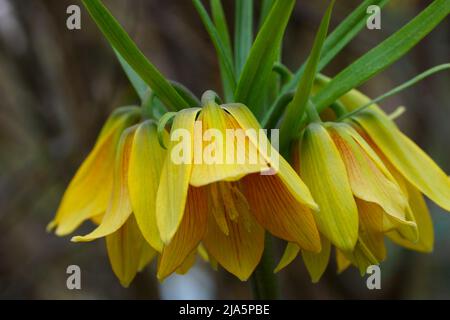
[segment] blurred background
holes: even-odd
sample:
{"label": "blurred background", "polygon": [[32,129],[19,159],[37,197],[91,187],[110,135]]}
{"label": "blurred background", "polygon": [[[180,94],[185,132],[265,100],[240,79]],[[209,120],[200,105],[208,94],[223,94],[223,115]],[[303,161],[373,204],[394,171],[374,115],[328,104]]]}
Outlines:
{"label": "blurred background", "polygon": [[[0,0],[0,299],[64,299],[229,298],[251,298],[250,283],[241,282],[222,270],[215,272],[200,260],[187,276],[173,276],[160,285],[156,280],[154,264],[139,275],[128,289],[122,288],[111,271],[103,240],[86,244],[72,244],[68,238],[59,238],[45,231],[46,224],[52,219],[64,190],[76,170],[93,145],[103,123],[112,110],[120,106],[136,103],[137,99],[110,48],[84,9],[82,8],[82,30],[69,31],[66,27],[66,6],[79,2],[71,0]],[[147,56],[168,77],[184,84],[198,95],[208,89],[220,90],[220,79],[214,49],[190,0],[104,0],[107,5]],[[436,234],[435,252],[427,255],[411,252],[390,246],[388,260],[382,264],[382,289],[370,291],[366,288],[366,278],[361,278],[356,269],[350,269],[338,276],[333,261],[319,284],[312,284],[299,258],[279,275],[283,296],[288,299],[345,298],[389,299],[394,298],[450,298],[450,215],[430,203]],[[404,104],[408,110],[398,121],[400,127],[431,155],[446,172],[450,173],[450,89],[449,72],[433,76],[383,103],[382,107],[387,111]],[[432,66],[449,61],[450,53],[449,19],[441,24],[404,58],[363,86],[362,91],[371,96],[377,96]],[[324,74],[333,75],[405,24],[431,1],[393,0],[382,12],[381,30],[363,30],[325,70]],[[297,68],[307,55],[326,4],[325,0],[311,1],[299,0],[286,34],[283,58],[288,67]],[[80,265],[82,272],[82,290],[69,291],[66,287],[66,267],[72,264]],[[332,29],[360,2],[356,0],[337,1],[332,20]],[[234,10],[232,0],[222,0],[230,20]],[[283,243],[276,243],[278,256],[282,253]],[[93,227],[85,224],[81,233]]]}

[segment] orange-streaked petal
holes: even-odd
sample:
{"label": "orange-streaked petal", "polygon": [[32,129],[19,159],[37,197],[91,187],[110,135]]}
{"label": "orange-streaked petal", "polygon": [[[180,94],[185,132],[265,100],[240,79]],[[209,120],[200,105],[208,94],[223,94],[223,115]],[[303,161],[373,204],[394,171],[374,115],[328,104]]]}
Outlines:
{"label": "orange-streaked petal", "polygon": [[207,213],[205,188],[189,187],[185,211],[181,224],[170,243],[164,247],[158,264],[157,278],[161,280],[165,278],[177,270],[197,247],[204,236],[207,224]]}
{"label": "orange-streaked petal", "polygon": [[[318,207],[311,194],[308,188],[288,163],[269,142],[266,135],[259,136],[259,140],[255,140],[253,136],[249,136],[249,139],[256,145],[261,144],[259,145],[267,146],[267,151],[260,153],[266,157],[266,161],[270,164],[271,168],[275,170],[280,178],[284,183],[285,185],[298,201],[304,204],[314,210],[318,210]],[[224,106],[224,107],[236,120],[243,129],[260,129],[260,125],[252,113],[245,105],[239,104],[229,104]]]}
{"label": "orange-streaked petal", "polygon": [[249,213],[243,210],[235,220],[231,220],[227,214],[226,216],[229,233],[228,235],[224,234],[217,224],[213,215],[209,213],[208,226],[203,243],[210,255],[215,258],[220,265],[228,271],[243,281],[247,280],[258,264],[261,258],[264,248],[264,230],[253,218]]}
{"label": "orange-streaked petal", "polygon": [[405,221],[405,214],[407,206],[407,198],[403,193],[392,176],[387,176],[379,169],[377,165],[357,142],[353,138],[349,131],[355,131],[347,124],[339,124],[335,125],[330,125],[328,129],[337,147],[346,166],[350,184],[354,195],[358,198],[368,202],[377,203],[388,214],[401,221]]}
{"label": "orange-streaked petal", "polygon": [[253,174],[243,178],[242,183],[244,188],[245,194],[250,206],[250,211],[261,226],[276,236],[290,242],[294,242],[301,248],[305,250],[316,252],[320,252],[320,238],[313,215],[308,207],[297,201],[297,200],[277,175],[266,175]]}
{"label": "orange-streaked petal", "polygon": [[116,159],[114,169],[114,182],[110,202],[107,210],[100,225],[90,233],[84,236],[77,236],[72,238],[72,241],[77,242],[82,242],[91,241],[111,234],[118,230],[128,219],[132,212],[129,196],[128,187],[128,181],[129,161],[131,149],[136,127],[132,127],[124,131],[120,139],[116,155]]}
{"label": "orange-streaked petal", "polygon": [[379,111],[369,110],[365,110],[354,117],[355,121],[360,124],[383,153],[396,168],[409,182],[426,195],[437,204],[446,210],[450,212],[450,180],[447,176],[428,155],[398,129],[394,123],[383,113]]}
{"label": "orange-streaked petal", "polygon": [[104,126],[93,149],[80,167],[66,190],[55,218],[49,225],[48,229],[56,228],[56,234],[62,236],[72,233],[78,226],[86,220],[103,214],[107,209],[113,186],[113,174],[114,162],[117,145],[123,130],[137,121],[140,116],[139,108],[120,108],[113,113]]}
{"label": "orange-streaked petal", "polygon": [[[236,120],[216,103],[212,102],[204,106],[195,125],[196,128],[194,137],[195,141],[194,161],[190,183],[192,186],[201,186],[220,181],[235,181],[250,173],[265,171],[270,169],[264,158],[260,158],[259,151],[254,143],[251,142],[244,129],[240,127]],[[253,135],[258,135],[258,128],[252,128]]]}

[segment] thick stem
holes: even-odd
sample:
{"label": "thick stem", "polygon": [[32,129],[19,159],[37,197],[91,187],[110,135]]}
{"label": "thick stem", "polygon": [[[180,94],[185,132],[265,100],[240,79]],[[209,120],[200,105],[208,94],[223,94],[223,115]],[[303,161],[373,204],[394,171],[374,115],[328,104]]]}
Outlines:
{"label": "thick stem", "polygon": [[270,235],[266,233],[265,244],[265,248],[260,262],[253,274],[251,280],[254,299],[259,300],[275,300],[280,298],[280,294],[276,275],[273,271],[275,267],[274,263],[273,254],[273,248],[272,239]]}

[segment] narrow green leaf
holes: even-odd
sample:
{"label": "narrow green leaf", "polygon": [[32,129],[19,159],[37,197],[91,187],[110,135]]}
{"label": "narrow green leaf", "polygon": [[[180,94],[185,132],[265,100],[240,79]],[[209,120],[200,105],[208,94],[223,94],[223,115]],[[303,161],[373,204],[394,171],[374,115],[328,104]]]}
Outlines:
{"label": "narrow green leaf", "polygon": [[429,69],[425,71],[404,83],[387,92],[372,100],[368,103],[362,106],[357,108],[351,112],[347,113],[339,118],[337,121],[341,121],[347,118],[355,115],[364,110],[372,105],[377,103],[408,88],[412,86],[418,82],[438,72],[445,70],[450,69],[450,63],[445,63],[447,64],[442,64]]}
{"label": "narrow green leaf", "polygon": [[193,0],[193,3],[203,23],[204,24],[216,50],[219,60],[220,67],[223,71],[225,82],[227,82],[227,86],[234,92],[236,86],[235,73],[234,74],[233,60],[231,54],[231,50],[227,49],[220,36],[218,31],[214,25],[207,12],[200,0]]}
{"label": "narrow green leaf", "polygon": [[171,84],[182,98],[188,103],[190,107],[199,107],[200,105],[200,101],[198,98],[192,91],[182,84],[175,81],[170,81]]}
{"label": "narrow green leaf", "polygon": [[235,55],[235,66],[236,74],[238,78],[244,66],[251,48],[253,39],[253,0],[236,0],[235,3],[236,8],[235,19],[235,39],[234,43]]}
{"label": "narrow green leaf", "polygon": [[292,138],[297,135],[300,129],[302,116],[303,116],[309,101],[313,85],[316,77],[317,69],[323,45],[324,44],[328,29],[332,11],[335,1],[332,0],[329,5],[323,17],[319,28],[316,35],[312,49],[306,64],[305,71],[300,79],[295,95],[291,103],[287,107],[280,129],[280,135],[281,139],[280,144],[280,150],[287,151]]}
{"label": "narrow green leaf", "polygon": [[257,36],[244,67],[239,80],[235,95],[236,101],[247,105],[257,116],[261,116],[261,104],[264,100],[265,96],[260,93],[264,92],[272,72],[273,65],[277,58],[279,53],[279,48],[292,11],[295,4],[295,0],[277,0],[274,5]]}
{"label": "narrow green leaf", "polygon": [[148,95],[150,90],[148,86],[142,79],[125,60],[116,49],[114,51],[124,71],[133,87],[134,88],[142,103],[144,102]]}
{"label": "narrow green leaf", "polygon": [[[319,72],[329,64],[338,53],[366,26],[367,16],[367,8],[372,5],[376,5],[382,8],[390,1],[388,0],[365,0],[344,19],[327,38],[322,49],[321,59],[318,65],[318,70]],[[289,84],[285,86],[283,92],[289,91],[295,89],[306,66],[304,63],[301,68],[297,71]]]}
{"label": "narrow green leaf", "polygon": [[[231,57],[233,54],[228,25],[223,8],[221,0],[211,0],[210,3],[212,15],[213,20],[220,38],[225,47],[228,52],[227,54]],[[223,86],[223,91],[226,102],[232,102],[234,93],[228,80],[224,64],[219,61],[220,72]]]}
{"label": "narrow green leaf", "polygon": [[275,2],[275,0],[262,0],[261,6],[260,9],[260,14],[258,28],[261,28],[265,21],[265,20],[267,17]]}
{"label": "narrow green leaf", "polygon": [[348,91],[359,86],[382,71],[403,56],[442,21],[450,13],[450,0],[435,0],[431,4],[412,20],[402,28],[342,71],[327,84],[313,99],[314,103],[320,112]]}
{"label": "narrow green leaf", "polygon": [[100,0],[82,0],[89,13],[114,49],[118,52],[129,65],[152,89],[166,106],[172,110],[180,110],[189,106],[164,77],[154,65],[150,63],[118,22]]}

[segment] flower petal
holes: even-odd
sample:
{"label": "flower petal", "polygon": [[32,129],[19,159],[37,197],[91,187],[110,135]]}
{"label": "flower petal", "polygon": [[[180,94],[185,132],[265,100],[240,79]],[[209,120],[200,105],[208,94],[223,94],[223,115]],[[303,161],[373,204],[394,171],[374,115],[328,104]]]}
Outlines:
{"label": "flower petal", "polygon": [[[190,184],[194,186],[201,186],[220,181],[235,181],[250,173],[265,171],[269,170],[269,166],[264,159],[260,157],[256,144],[252,143],[244,130],[239,125],[234,118],[218,105],[212,102],[204,106],[196,123],[195,138],[194,164],[190,181]],[[253,128],[252,132],[256,137],[259,133],[257,128]]]}
{"label": "flower petal", "polygon": [[266,175],[252,174],[243,178],[242,183],[246,197],[250,206],[250,211],[259,224],[274,235],[287,241],[296,243],[301,248],[305,250],[316,252],[320,252],[320,238],[313,215],[308,207],[299,202],[285,185],[278,175]]}
{"label": "flower petal", "polygon": [[282,257],[280,261],[276,267],[273,273],[277,273],[283,269],[295,260],[300,251],[300,247],[294,243],[289,242],[286,247]]}
{"label": "flower petal", "polygon": [[[275,170],[285,185],[298,201],[306,205],[314,210],[318,210],[318,207],[311,194],[308,188],[288,163],[269,142],[266,135],[261,135],[260,137],[259,145],[268,146],[266,151],[261,154],[266,157],[266,161],[270,164],[271,168]],[[239,104],[229,104],[224,106],[224,109],[228,111],[236,120],[243,129],[260,129],[260,125],[252,113],[245,105]],[[251,136],[248,138],[256,145],[258,145],[258,141]]]}
{"label": "flower petal", "polygon": [[360,145],[355,141],[349,131],[354,131],[348,124],[332,124],[328,129],[341,155],[346,167],[350,184],[354,195],[359,199],[378,204],[388,214],[399,220],[404,220],[407,203],[407,199],[392,176],[386,176]]}
{"label": "flower petal", "polygon": [[213,215],[209,213],[208,226],[207,231],[203,243],[210,255],[216,259],[218,263],[224,267],[228,271],[236,276],[242,281],[247,280],[258,264],[261,258],[264,248],[264,229],[258,225],[249,213],[242,209],[236,219],[231,220],[229,216],[225,215],[227,220],[229,235],[224,234],[217,224]]}
{"label": "flower petal", "polygon": [[192,155],[193,141],[188,142],[191,149],[191,154],[185,156],[187,161],[181,162],[174,161],[173,156],[174,148],[180,143],[177,139],[179,133],[185,131],[188,136],[181,136],[182,140],[193,137],[195,119],[200,109],[198,108],[191,108],[179,111],[174,119],[171,132],[171,143],[163,167],[157,194],[156,211],[157,224],[161,239],[165,244],[169,243],[177,230],[182,220],[185,211],[185,207],[192,167]]}
{"label": "flower petal", "polygon": [[343,253],[338,249],[336,248],[335,252],[337,268],[337,273],[339,274],[346,270],[351,264],[351,261],[347,259]]}
{"label": "flower petal", "polygon": [[331,250],[331,246],[330,241],[325,238],[326,237],[321,237],[322,242],[321,243],[322,250],[318,253],[313,253],[305,251],[302,251],[302,257],[306,267],[310,275],[311,279],[313,283],[317,283],[320,279],[325,271],[328,265]]}
{"label": "flower petal", "polygon": [[127,220],[131,214],[132,210],[129,198],[128,185],[129,157],[130,158],[131,149],[136,127],[131,127],[124,131],[120,139],[116,154],[116,158],[114,168],[114,179],[113,188],[109,205],[100,225],[90,233],[84,236],[77,236],[72,238],[72,241],[77,242],[85,242],[94,240],[111,234],[119,229]]}
{"label": "flower petal", "polygon": [[166,245],[163,249],[158,265],[157,277],[161,280],[165,278],[177,270],[185,261],[192,252],[194,252],[205,234],[207,223],[207,213],[205,188],[189,187],[185,211],[180,226],[169,244]]}
{"label": "flower petal", "polygon": [[399,233],[394,231],[388,234],[388,237],[394,242],[406,248],[422,252],[428,253],[433,251],[434,243],[434,233],[432,220],[428,209],[422,194],[412,185],[406,181],[404,181],[404,186],[407,191],[409,199],[410,213],[413,217],[417,225],[418,235],[417,241],[413,242],[407,239]]}
{"label": "flower petal", "polygon": [[163,243],[160,238],[156,220],[156,199],[159,183],[161,173],[164,162],[166,151],[159,145],[156,126],[154,123],[148,121],[141,124],[136,130],[130,157],[130,164],[128,180],[130,198],[134,214],[140,229],[144,237],[153,248],[161,252]]}
{"label": "flower petal", "polygon": [[357,208],[353,196],[345,167],[338,151],[326,129],[320,124],[312,123],[305,130],[302,138],[300,152],[300,174],[320,207],[320,211],[315,213],[316,222],[320,232],[325,236],[337,247],[343,250],[351,251],[355,245],[358,237],[358,217]]}
{"label": "flower petal", "polygon": [[123,287],[128,287],[141,267],[141,258],[144,250],[144,246],[148,246],[141,234],[134,217],[131,216],[120,229],[106,237],[106,242],[108,254],[112,268],[115,274],[119,279]]}
{"label": "flower petal", "polygon": [[60,236],[66,235],[71,233],[84,221],[104,213],[107,209],[113,186],[113,174],[114,162],[117,145],[123,130],[137,121],[140,114],[139,109],[135,108],[120,108],[113,113],[104,126],[93,149],[78,170],[65,192],[56,216],[53,221],[49,224],[48,229],[51,229],[56,226],[56,234]]}
{"label": "flower petal", "polygon": [[354,117],[355,121],[360,124],[388,159],[409,182],[444,209],[450,212],[450,181],[448,177],[437,165],[430,157],[405,135],[399,131],[395,124],[384,114],[379,111],[367,110]]}

